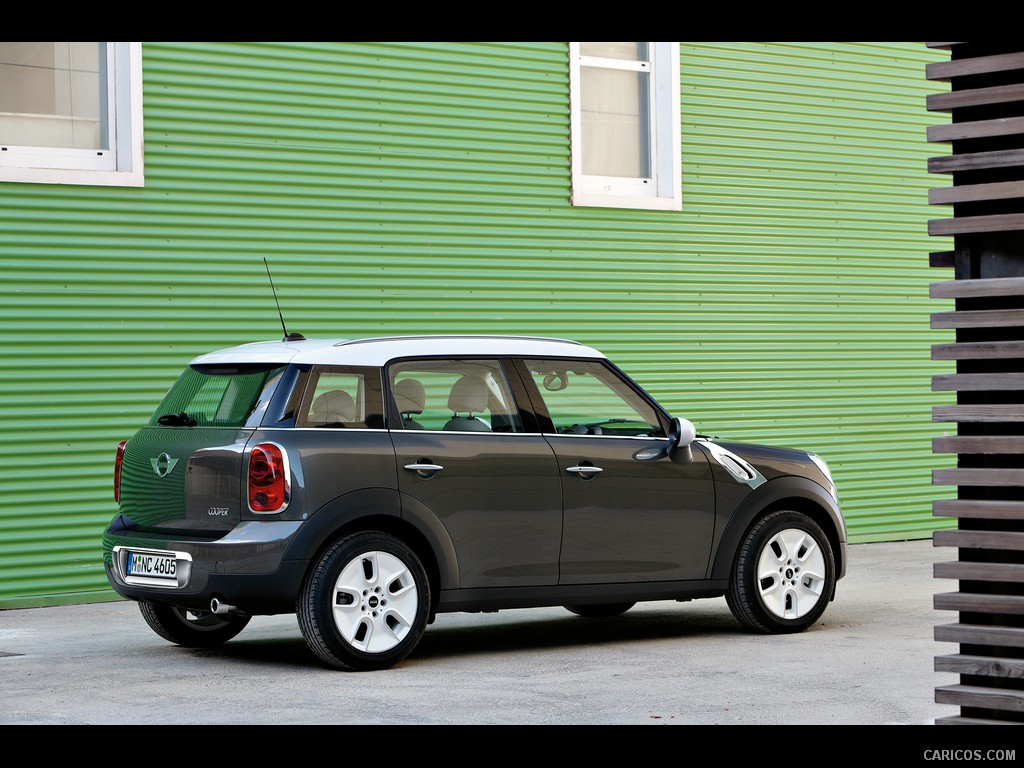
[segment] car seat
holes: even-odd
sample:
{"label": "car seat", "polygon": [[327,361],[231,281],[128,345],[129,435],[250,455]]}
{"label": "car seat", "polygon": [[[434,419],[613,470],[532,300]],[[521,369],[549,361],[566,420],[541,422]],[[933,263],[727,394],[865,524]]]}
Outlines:
{"label": "car seat", "polygon": [[416,379],[403,379],[396,382],[393,389],[394,396],[397,407],[402,416],[403,429],[424,429],[423,425],[414,420],[414,416],[423,413],[425,406],[425,391],[423,383]]}
{"label": "car seat", "polygon": [[314,400],[311,411],[310,422],[318,424],[336,424],[353,421],[355,417],[355,404],[351,395],[343,390],[332,390],[323,393]]}
{"label": "car seat", "polygon": [[444,426],[444,430],[451,431],[491,431],[490,426],[484,421],[473,414],[485,412],[488,402],[488,389],[484,380],[477,376],[471,375],[463,375],[453,386],[448,399],[448,407],[453,411],[453,416]]}

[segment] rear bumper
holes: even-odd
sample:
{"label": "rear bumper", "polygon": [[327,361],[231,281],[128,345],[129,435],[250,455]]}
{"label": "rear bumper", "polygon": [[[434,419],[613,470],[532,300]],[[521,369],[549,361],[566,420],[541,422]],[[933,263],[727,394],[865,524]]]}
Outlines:
{"label": "rear bumper", "polygon": [[[103,537],[104,562],[109,585],[121,596],[134,600],[175,606],[192,610],[209,610],[211,601],[215,598],[238,612],[253,615],[293,612],[308,561],[285,559],[300,523],[286,521],[244,522],[220,539],[212,540],[134,531],[113,523]],[[126,570],[129,552],[173,553],[177,566],[173,578],[156,578],[130,575]]]}

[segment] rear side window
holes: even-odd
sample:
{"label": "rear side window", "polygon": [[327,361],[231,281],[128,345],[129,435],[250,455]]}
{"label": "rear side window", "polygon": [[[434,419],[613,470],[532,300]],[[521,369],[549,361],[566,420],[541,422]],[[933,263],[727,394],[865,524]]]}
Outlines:
{"label": "rear side window", "polygon": [[315,369],[309,377],[297,426],[323,428],[384,428],[381,371],[377,368],[354,366],[332,366]]}
{"label": "rear side window", "polygon": [[235,427],[255,426],[267,406],[282,372],[283,367],[246,366],[187,369],[169,391],[149,422],[150,425]]}
{"label": "rear side window", "polygon": [[402,429],[444,431],[505,432],[523,432],[523,426],[509,385],[499,361],[479,359],[438,359],[406,361],[390,365],[391,387],[397,409],[402,416]]}

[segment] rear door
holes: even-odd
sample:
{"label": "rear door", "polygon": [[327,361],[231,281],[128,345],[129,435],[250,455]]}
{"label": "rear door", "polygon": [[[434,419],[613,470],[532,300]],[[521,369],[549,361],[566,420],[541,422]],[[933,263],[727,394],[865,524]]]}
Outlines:
{"label": "rear door", "polygon": [[459,584],[446,586],[467,588],[557,585],[562,514],[561,485],[551,447],[516,407],[511,385],[500,359],[407,359],[390,364],[387,379],[399,414],[397,428],[391,431],[397,458],[403,514],[418,518],[428,525],[439,523],[454,547]]}

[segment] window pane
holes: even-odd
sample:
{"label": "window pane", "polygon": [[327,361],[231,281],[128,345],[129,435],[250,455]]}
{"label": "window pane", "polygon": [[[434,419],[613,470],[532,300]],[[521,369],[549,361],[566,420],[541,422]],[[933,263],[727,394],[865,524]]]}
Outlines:
{"label": "window pane", "polygon": [[344,428],[382,428],[384,424],[383,411],[383,402],[378,369],[330,368],[314,372],[307,386],[312,389],[311,394],[307,389],[307,398],[299,424],[309,427]]}
{"label": "window pane", "polygon": [[580,51],[582,55],[588,56],[626,60],[647,60],[647,42],[580,42]]}
{"label": "window pane", "polygon": [[650,131],[649,98],[649,73],[586,66],[581,68],[581,103],[583,158],[583,172],[588,175],[648,178],[652,175],[649,137]]}
{"label": "window pane", "polygon": [[519,415],[500,363],[496,360],[430,360],[398,363],[390,366],[392,393],[402,418],[403,428],[454,431],[523,432]]}
{"label": "window pane", "polygon": [[557,432],[577,434],[595,434],[615,436],[664,436],[657,415],[651,406],[643,400],[614,373],[600,363],[529,360],[526,363],[547,407]]}
{"label": "window pane", "polygon": [[159,423],[160,417],[182,412],[196,422],[196,426],[241,427],[255,410],[266,407],[266,403],[274,389],[269,386],[280,373],[280,369],[250,371],[245,369],[223,373],[206,373],[189,368],[181,375],[153,414],[149,422],[151,426]]}
{"label": "window pane", "polygon": [[0,144],[81,149],[109,149],[106,137],[106,44],[98,42],[0,42]]}

